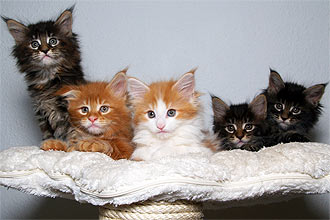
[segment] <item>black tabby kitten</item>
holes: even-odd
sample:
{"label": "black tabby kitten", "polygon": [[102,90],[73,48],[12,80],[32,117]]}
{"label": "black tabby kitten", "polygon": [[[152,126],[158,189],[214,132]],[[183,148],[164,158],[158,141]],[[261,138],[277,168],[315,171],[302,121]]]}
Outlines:
{"label": "black tabby kitten", "polygon": [[73,130],[70,125],[68,112],[65,107],[66,103],[55,96],[54,93],[62,86],[68,84],[79,84],[85,82],[80,62],[81,61],[77,35],[72,32],[72,15],[73,7],[66,10],[58,17],[56,21],[43,21],[35,24],[25,25],[12,19],[2,17],[6,23],[10,33],[14,38],[16,43],[11,54],[17,59],[17,65],[22,73],[24,73],[30,95],[32,97],[35,114],[39,122],[39,125],[43,134],[43,139],[55,138],[64,140],[69,137],[74,136]]}
{"label": "black tabby kitten", "polygon": [[263,94],[265,94],[268,102],[268,111],[267,120],[273,128],[273,133],[277,132],[277,143],[300,142],[307,142],[310,140],[307,136],[308,132],[317,122],[321,113],[322,105],[319,103],[325,90],[326,84],[319,84],[306,88],[304,86],[294,83],[288,82],[284,82],[279,74],[275,70],[270,70],[269,84],[268,88],[264,90]]}
{"label": "black tabby kitten", "polygon": [[263,95],[258,95],[250,104],[244,103],[245,104],[231,105],[229,106],[219,98],[215,96],[212,96],[212,104],[214,115],[213,128],[214,132],[218,134],[221,144],[221,148],[225,150],[239,149],[251,151],[259,151],[262,147],[273,145],[271,138],[267,136],[268,132],[269,132],[267,124],[265,120],[267,115],[267,106],[266,97]]}

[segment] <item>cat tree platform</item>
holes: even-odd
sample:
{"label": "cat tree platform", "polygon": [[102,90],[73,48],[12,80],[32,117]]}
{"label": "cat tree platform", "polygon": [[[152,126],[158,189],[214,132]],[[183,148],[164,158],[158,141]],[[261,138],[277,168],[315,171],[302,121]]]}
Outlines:
{"label": "cat tree platform", "polygon": [[278,145],[255,152],[236,150],[219,152],[210,157],[198,154],[192,154],[176,157],[165,157],[156,161],[143,161],[139,162],[126,160],[115,161],[102,153],[78,152],[42,151],[37,146],[27,147],[13,147],[0,152],[0,185],[16,189],[31,194],[48,197],[61,197],[75,200],[82,203],[89,203],[100,207],[100,219],[202,219],[202,207],[214,208],[222,208],[284,200],[298,195],[330,193],[330,145],[317,143],[289,143]]}

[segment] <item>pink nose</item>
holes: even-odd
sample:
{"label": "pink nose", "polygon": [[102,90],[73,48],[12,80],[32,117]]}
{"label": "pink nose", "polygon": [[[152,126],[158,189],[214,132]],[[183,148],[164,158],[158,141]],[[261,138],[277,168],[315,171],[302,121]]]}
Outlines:
{"label": "pink nose", "polygon": [[157,124],[157,128],[160,130],[163,130],[165,126],[165,124]]}
{"label": "pink nose", "polygon": [[95,122],[98,118],[94,116],[91,116],[88,118],[92,123]]}

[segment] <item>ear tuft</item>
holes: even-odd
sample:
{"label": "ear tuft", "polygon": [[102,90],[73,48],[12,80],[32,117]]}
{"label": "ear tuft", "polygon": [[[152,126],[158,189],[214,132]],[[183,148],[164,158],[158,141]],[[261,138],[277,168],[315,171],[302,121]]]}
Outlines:
{"label": "ear tuft", "polygon": [[227,111],[230,109],[228,105],[223,101],[219,98],[215,96],[211,95],[212,101],[212,108],[214,113],[214,117],[217,121],[221,121],[223,120],[225,116]]}
{"label": "ear tuft", "polygon": [[15,40],[16,44],[23,42],[25,39],[26,34],[28,30],[28,28],[24,25],[12,19],[7,18],[3,17],[2,18],[6,23],[9,31],[11,35],[12,35]]}
{"label": "ear tuft", "polygon": [[69,9],[65,10],[57,19],[55,23],[55,25],[59,27],[61,33],[66,36],[71,36],[72,34],[72,11],[74,6]]}
{"label": "ear tuft", "polygon": [[143,99],[145,95],[149,90],[150,92],[150,88],[145,84],[141,81],[135,78],[131,77],[129,77],[128,80],[128,89],[130,96],[134,99]]}
{"label": "ear tuft", "polygon": [[176,89],[182,96],[188,99],[190,99],[193,97],[195,88],[195,83],[194,72],[196,69],[195,70],[187,72],[174,84],[172,88]]}
{"label": "ear tuft", "polygon": [[260,119],[265,119],[267,116],[267,100],[265,95],[261,94],[254,98],[252,102],[249,105],[249,107],[254,114]]}
{"label": "ear tuft", "polygon": [[269,84],[268,89],[267,87],[267,92],[270,94],[276,94],[282,89],[285,87],[285,84],[281,77],[279,73],[278,73],[274,70],[270,69]]}
{"label": "ear tuft", "polygon": [[123,70],[125,71],[121,71],[116,74],[106,88],[110,90],[114,94],[118,97],[125,97],[127,92],[127,82],[126,71],[128,70]]}
{"label": "ear tuft", "polygon": [[65,86],[63,87],[56,92],[55,95],[57,95],[62,97],[66,100],[68,101],[76,99],[80,93],[80,92],[76,86]]}
{"label": "ear tuft", "polygon": [[313,86],[312,86],[304,90],[304,92],[303,92],[305,96],[306,101],[312,104],[312,105],[316,107],[319,103],[324,93],[325,89],[325,88],[327,84],[318,84]]}

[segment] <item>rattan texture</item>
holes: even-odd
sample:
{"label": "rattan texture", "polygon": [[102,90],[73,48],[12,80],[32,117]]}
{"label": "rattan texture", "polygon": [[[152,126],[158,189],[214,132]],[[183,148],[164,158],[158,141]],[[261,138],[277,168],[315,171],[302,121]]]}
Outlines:
{"label": "rattan texture", "polygon": [[165,201],[158,202],[148,201],[141,203],[137,203],[129,205],[116,206],[107,205],[100,207],[99,212],[99,219],[104,220],[198,220],[203,218],[202,210],[202,206],[200,203],[196,203],[187,201],[183,201],[179,201],[171,202],[163,202]]}

